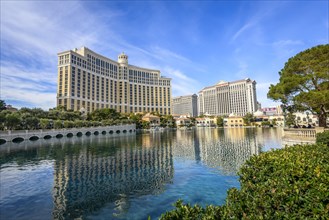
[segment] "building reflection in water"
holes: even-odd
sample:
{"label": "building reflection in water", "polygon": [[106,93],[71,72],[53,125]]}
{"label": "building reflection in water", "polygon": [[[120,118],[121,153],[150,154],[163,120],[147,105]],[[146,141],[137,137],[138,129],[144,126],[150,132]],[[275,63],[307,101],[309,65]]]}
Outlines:
{"label": "building reflection in water", "polygon": [[224,174],[233,175],[237,172],[241,165],[251,156],[255,154],[259,154],[261,149],[263,146],[258,140],[254,129],[234,128],[221,129],[199,128],[194,131],[178,131],[177,136],[176,143],[174,143],[173,152],[174,156],[180,158],[188,159],[192,160],[193,159],[204,164],[209,167],[218,169]]}
{"label": "building reflection in water", "polygon": [[54,165],[54,178],[53,195],[54,205],[52,214],[54,219],[67,219],[82,218],[96,213],[109,205],[114,207],[112,211],[115,216],[124,216],[130,207],[130,200],[139,196],[162,193],[166,188],[166,184],[172,183],[174,176],[174,161],[179,160],[191,161],[201,166],[209,167],[219,171],[223,175],[235,175],[239,168],[250,156],[260,153],[268,139],[277,139],[278,132],[269,129],[265,130],[237,128],[216,129],[206,128],[199,128],[194,130],[177,130],[177,132],[158,132],[127,137],[109,138],[94,137],[90,138],[74,138],[49,141],[38,141],[33,143],[32,147],[22,143],[16,147],[4,146],[0,151],[0,165],[18,161],[23,165],[30,161],[37,162],[43,160],[52,160]]}
{"label": "building reflection in water", "polygon": [[[130,141],[124,142],[121,140],[111,144],[102,142],[93,144],[76,154],[66,156],[61,160],[56,160],[55,164],[54,187],[54,205],[53,218],[57,219],[78,218],[100,209],[106,204],[114,202],[115,206],[113,215],[119,215],[125,213],[129,208],[129,197],[150,194],[160,194],[164,189],[164,185],[171,182],[173,177],[173,169],[172,148],[170,140],[161,142],[159,135],[154,137],[147,135],[139,138],[134,142]],[[115,145],[115,151],[109,152],[103,149],[102,148]]]}

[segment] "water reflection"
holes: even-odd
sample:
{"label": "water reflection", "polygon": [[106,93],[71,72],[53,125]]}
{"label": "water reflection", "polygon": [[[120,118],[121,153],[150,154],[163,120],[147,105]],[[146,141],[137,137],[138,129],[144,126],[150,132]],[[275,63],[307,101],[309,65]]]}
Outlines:
{"label": "water reflection", "polygon": [[241,165],[252,155],[259,154],[263,145],[259,143],[254,129],[243,129],[239,128],[225,129],[220,129],[200,128],[193,132],[187,131],[177,131],[177,140],[173,149],[175,156],[186,159],[193,159],[204,164],[209,167],[218,169],[224,174],[230,175],[236,173]]}
{"label": "water reflection", "polygon": [[170,182],[173,177],[173,171],[172,148],[169,141],[160,143],[159,138],[153,139],[149,136],[144,136],[133,142],[118,142],[115,147],[117,151],[110,153],[105,148],[109,145],[102,143],[96,143],[91,147],[85,148],[77,154],[70,155],[56,161],[55,166],[54,202],[55,204],[53,215],[54,218],[77,218],[82,217],[86,214],[97,210],[104,206],[104,204],[111,202],[115,202],[115,209],[113,214],[120,215],[129,209],[129,198],[149,194],[160,194],[164,189],[164,185]]}
{"label": "water reflection", "polygon": [[[175,132],[154,133],[116,138],[108,138],[101,136],[91,138],[85,137],[64,138],[59,140],[41,140],[34,142],[23,142],[19,144],[6,144],[0,148],[0,171],[10,168],[19,170],[19,166],[29,166],[33,167],[37,164],[42,165],[44,161],[51,161],[53,168],[53,176],[51,176],[53,183],[51,187],[53,203],[52,212],[43,218],[66,219],[82,218],[100,215],[105,208],[111,206],[110,218],[119,218],[128,219],[138,214],[130,212],[137,209],[136,201],[147,195],[154,195],[150,201],[159,202],[163,196],[166,207],[155,207],[151,204],[148,211],[140,211],[140,219],[146,219],[148,212],[155,212],[154,217],[165,211],[175,201],[180,197],[174,188],[180,186],[174,184],[175,166],[180,163],[179,175],[185,175],[180,171],[189,168],[185,162],[196,164],[197,168],[184,174],[198,176],[201,172],[203,179],[194,178],[192,183],[190,178],[188,184],[198,186],[202,183],[204,190],[200,188],[200,195],[204,196],[203,200],[207,201],[211,193],[206,191],[225,177],[235,175],[239,168],[251,155],[258,154],[267,147],[272,146],[280,147],[280,131],[273,129],[243,129],[239,128],[223,129],[200,128],[195,130],[179,130]],[[14,220],[16,215],[34,217],[30,210],[38,210],[31,204],[24,204],[26,213],[8,213]],[[195,187],[183,185],[179,193],[181,195],[193,193]],[[213,173],[208,175],[208,167],[212,171],[218,171],[219,178],[215,178]],[[23,187],[32,188],[37,191],[37,185],[27,185]],[[5,202],[0,202],[0,209],[6,207]],[[2,184],[10,187],[10,183],[0,180]],[[207,178],[212,181],[211,186],[207,186]],[[158,208],[157,212],[151,211]],[[227,194],[224,188],[223,194]]]}

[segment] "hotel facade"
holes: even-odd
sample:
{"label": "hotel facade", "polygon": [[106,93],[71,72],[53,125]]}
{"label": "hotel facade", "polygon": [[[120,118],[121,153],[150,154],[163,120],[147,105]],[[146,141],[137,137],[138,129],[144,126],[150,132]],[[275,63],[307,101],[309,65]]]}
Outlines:
{"label": "hotel facade", "polygon": [[247,78],[247,79],[230,82],[226,82],[222,81],[217,84],[213,86],[206,87],[199,92],[198,103],[199,115],[203,114],[218,115],[216,116],[224,115],[228,115],[232,113],[238,115],[243,116],[247,113],[254,113],[257,109],[256,85],[256,81]]}
{"label": "hotel facade", "polygon": [[197,95],[195,94],[191,95],[190,95],[175,97],[173,98],[172,103],[173,114],[184,115],[189,115],[193,117],[195,117],[198,115],[197,110]]}
{"label": "hotel facade", "polygon": [[68,110],[78,111],[84,108],[87,112],[91,112],[97,109],[110,108],[122,113],[141,112],[149,112],[156,111],[162,114],[171,114],[171,98],[172,94],[171,83],[171,79],[162,76],[159,70],[148,69],[135,66],[128,64],[128,56],[123,53],[118,56],[118,61],[112,60],[96,53],[85,47],[58,53],[58,77],[57,106],[63,106]]}

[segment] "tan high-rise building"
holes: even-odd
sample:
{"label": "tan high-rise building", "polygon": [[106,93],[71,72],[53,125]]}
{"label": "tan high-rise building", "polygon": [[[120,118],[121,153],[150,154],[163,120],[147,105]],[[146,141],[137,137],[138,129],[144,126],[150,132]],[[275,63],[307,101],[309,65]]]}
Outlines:
{"label": "tan high-rise building", "polygon": [[86,111],[90,112],[96,109],[107,108],[112,108],[122,113],[139,112],[149,112],[156,111],[162,114],[171,114],[171,79],[161,76],[160,70],[155,70],[133,66],[128,64],[128,56],[123,53],[118,56],[118,61],[114,61],[96,53],[85,47],[82,48],[58,53],[58,79],[57,106],[63,106],[68,110],[79,110],[83,107]]}
{"label": "tan high-rise building", "polygon": [[172,104],[172,110],[173,114],[185,115],[189,115],[193,117],[196,117],[197,115],[197,95],[195,94],[191,95],[188,95],[176,97],[173,97]]}
{"label": "tan high-rise building", "polygon": [[198,105],[199,115],[207,113],[213,115],[228,115],[232,113],[237,114],[235,115],[243,116],[248,113],[254,113],[257,109],[256,85],[256,81],[247,78],[247,79],[230,82],[224,82],[222,81],[217,84],[213,86],[206,87],[199,92],[198,101]]}

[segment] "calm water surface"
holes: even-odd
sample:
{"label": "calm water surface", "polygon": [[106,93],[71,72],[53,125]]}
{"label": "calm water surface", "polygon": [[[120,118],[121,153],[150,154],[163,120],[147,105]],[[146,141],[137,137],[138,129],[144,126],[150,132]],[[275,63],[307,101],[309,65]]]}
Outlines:
{"label": "calm water surface", "polygon": [[173,209],[172,204],[180,198],[189,203],[210,204],[224,204],[227,190],[232,187],[240,187],[236,173],[241,165],[252,155],[274,148],[281,148],[281,129],[270,128],[266,129],[257,128],[243,129],[238,128],[228,129],[217,129],[201,128],[190,131],[181,130],[170,132],[144,134],[113,138],[103,135],[91,137],[78,137],[46,140],[0,145],[0,219],[140,219],[145,219],[149,216],[156,220],[163,212]]}

